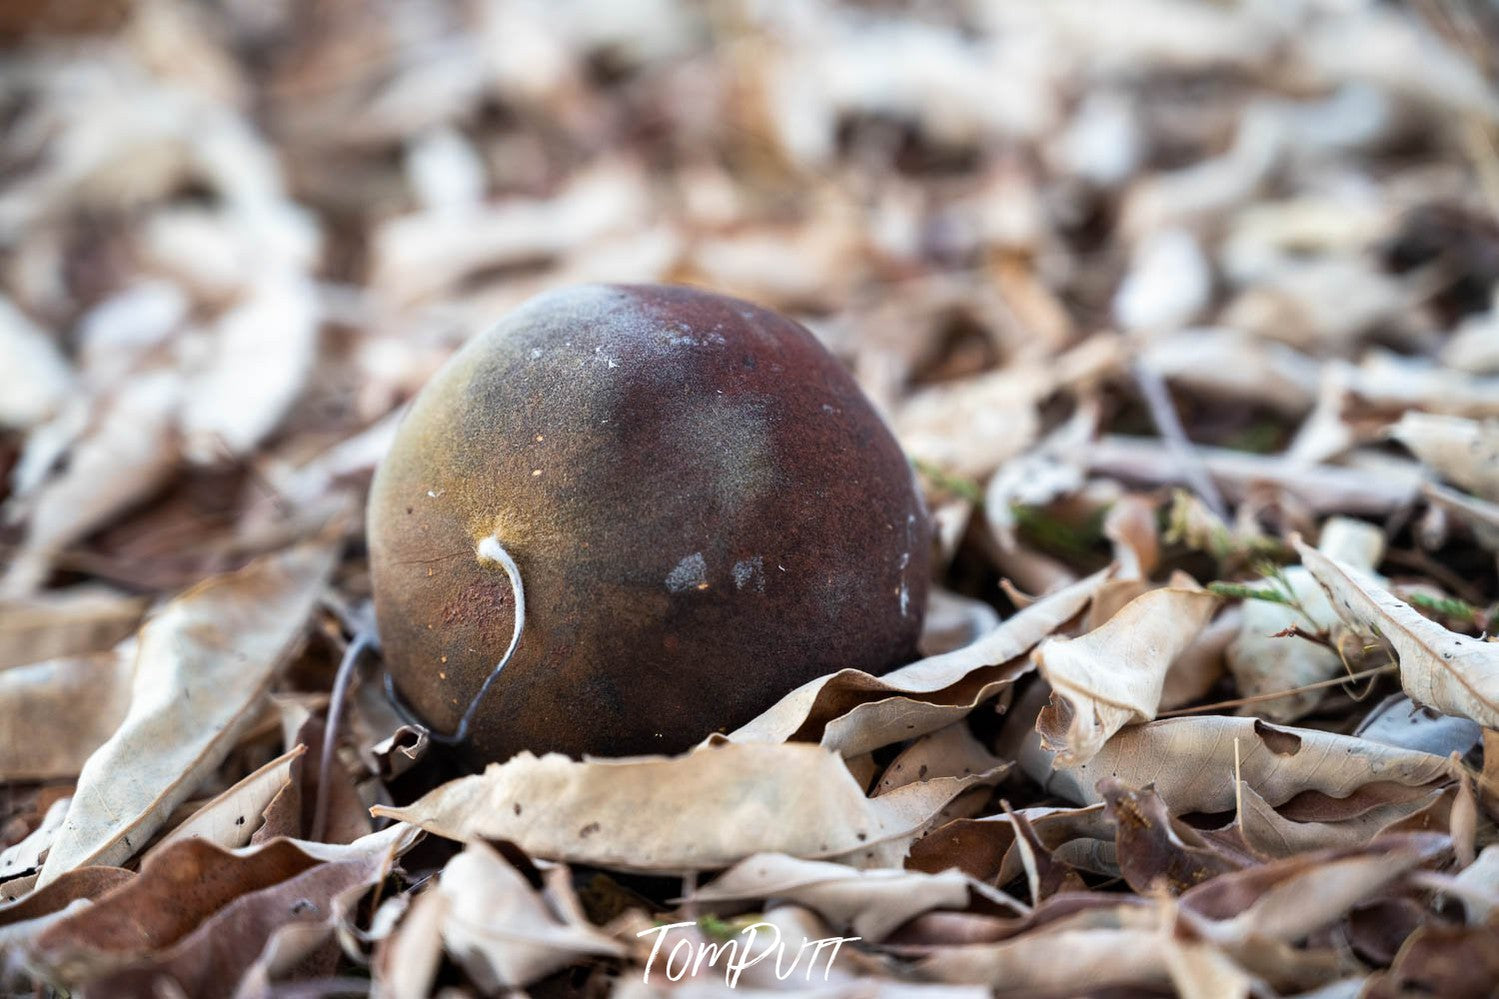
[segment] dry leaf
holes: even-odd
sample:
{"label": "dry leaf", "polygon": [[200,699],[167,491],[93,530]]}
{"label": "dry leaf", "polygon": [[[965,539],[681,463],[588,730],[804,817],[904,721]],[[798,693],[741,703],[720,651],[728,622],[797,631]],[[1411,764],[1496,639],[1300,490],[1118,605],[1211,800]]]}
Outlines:
{"label": "dry leaf", "polygon": [[[1255,454],[1216,447],[1199,447],[1195,449],[1215,481],[1233,500],[1243,500],[1254,489],[1272,485],[1314,512],[1383,515],[1411,503],[1420,491],[1421,477],[1415,466],[1405,475],[1393,468],[1384,476],[1376,476],[1337,465],[1300,465],[1280,456]],[[1120,476],[1128,480],[1158,483],[1184,483],[1184,474],[1177,456],[1160,441],[1107,435],[1089,447],[1083,455],[1091,471]]]}
{"label": "dry leaf", "polygon": [[486,994],[520,987],[589,956],[621,956],[625,948],[574,914],[556,911],[546,898],[534,890],[524,877],[483,841],[473,841],[445,866],[435,893],[442,916],[440,934],[445,949]]}
{"label": "dry leaf", "polygon": [[1499,500],[1499,421],[1480,422],[1459,417],[1407,411],[1387,432],[1447,480],[1487,500]]}
{"label": "dry leaf", "polygon": [[52,925],[61,921],[89,904],[89,900],[98,898],[135,878],[135,872],[113,867],[88,867],[69,872],[42,889],[32,890],[34,886],[20,884],[35,878],[19,879],[0,885],[0,951],[28,946],[32,940]]}
{"label": "dry leaf", "polygon": [[[1293,628],[1328,632],[1335,643],[1340,641],[1339,618],[1316,581],[1304,566],[1285,568],[1276,588],[1264,582],[1258,585],[1271,588],[1297,601],[1296,606],[1251,599],[1243,602],[1240,633],[1226,651],[1227,662],[1243,697],[1282,692],[1323,681],[1349,671],[1342,656],[1332,648],[1282,633]],[[1384,547],[1383,532],[1369,524],[1336,516],[1324,524],[1319,551],[1372,571],[1382,558]],[[1319,688],[1246,706],[1242,713],[1259,715],[1277,723],[1291,723],[1313,711],[1327,692]]]}
{"label": "dry leaf", "polygon": [[1113,300],[1113,315],[1119,326],[1128,331],[1163,333],[1178,329],[1192,321],[1208,302],[1212,287],[1212,269],[1194,237],[1183,229],[1162,229],[1153,233],[1135,249],[1129,270]]}
{"label": "dry leaf", "polygon": [[297,274],[274,274],[259,279],[246,297],[227,310],[216,322],[213,359],[187,382],[180,420],[187,456],[196,462],[208,464],[248,454],[272,431],[301,392],[312,372],[320,317],[311,281]]}
{"label": "dry leaf", "polygon": [[962,909],[968,905],[969,878],[954,869],[938,874],[890,870],[857,870],[840,864],[799,859],[781,854],[764,854],[748,857],[687,897],[689,904],[784,899],[817,911],[837,932],[848,930],[870,942],[878,942],[902,924],[921,913],[937,908]]}
{"label": "dry leaf", "polygon": [[253,563],[242,570],[204,582],[161,609],[142,630],[137,653],[131,705],[121,727],[84,765],[67,822],[42,871],[42,885],[73,867],[126,859],[140,849],[176,806],[191,795],[200,780],[227,755],[241,727],[252,720],[277,669],[299,641],[305,623],[331,569],[334,552],[327,544],[309,543]]}
{"label": "dry leaf", "polygon": [[980,773],[1001,775],[1008,770],[1009,764],[992,755],[984,745],[972,734],[966,721],[961,721],[914,740],[907,746],[885,768],[872,792],[877,796],[918,781],[939,777],[964,777]]}
{"label": "dry leaf", "polygon": [[1482,726],[1466,718],[1441,714],[1417,705],[1405,694],[1393,694],[1368,712],[1352,735],[1386,745],[1444,756],[1454,753],[1464,756],[1483,739]]}
{"label": "dry leaf", "polygon": [[1380,636],[1392,646],[1399,659],[1401,686],[1413,701],[1445,713],[1467,717],[1489,729],[1499,727],[1499,645],[1451,632],[1424,616],[1380,587],[1369,575],[1295,541],[1304,564],[1328,594],[1336,611],[1350,626]]}
{"label": "dry leaf", "polygon": [[306,753],[306,745],[297,745],[290,751],[270,761],[200,807],[189,817],[155,844],[142,858],[142,863],[149,863],[150,859],[184,838],[200,838],[228,850],[245,846],[260,825],[262,816],[270,802],[290,783],[292,764]]}
{"label": "dry leaf", "polygon": [[93,981],[131,967],[140,968],[146,980],[120,981],[120,992],[106,987],[108,994],[120,994],[127,988],[145,995],[157,975],[181,976],[189,994],[200,994],[210,982],[222,994],[231,994],[239,974],[213,975],[215,964],[248,966],[275,928],[295,919],[322,919],[330,896],[356,883],[371,884],[382,879],[390,864],[415,841],[416,831],[397,824],[354,844],[337,848],[282,839],[231,853],[197,837],[186,839],[155,855],[139,876],[88,909],[50,926],[33,944],[31,959],[52,973],[72,981]]}
{"label": "dry leaf", "polygon": [[28,522],[24,541],[0,581],[0,597],[28,596],[43,580],[59,550],[100,526],[119,511],[152,493],[173,469],[177,458],[175,419],[180,389],[177,378],[168,372],[138,373],[97,413],[93,429],[73,445],[67,466],[27,497]]}
{"label": "dry leaf", "polygon": [[1119,872],[1115,857],[1115,832],[1102,803],[1082,808],[1034,807],[978,818],[960,818],[941,825],[916,842],[907,861],[907,868],[934,873],[955,867],[984,883],[1007,885],[1020,875],[1024,866],[1018,846],[1018,822],[1027,823],[1041,847],[1081,869],[1116,878]]}
{"label": "dry leaf", "polygon": [[7,360],[0,368],[0,427],[25,429],[50,418],[61,408],[74,380],[73,372],[53,339],[5,296],[0,295],[0,356]]}
{"label": "dry leaf", "polygon": [[105,650],[127,637],[134,631],[145,610],[146,602],[139,597],[116,592],[106,587],[83,585],[45,591],[23,600],[6,601],[0,605],[0,669]]}
{"label": "dry leaf", "polygon": [[1449,779],[1447,759],[1320,731],[1270,725],[1253,718],[1204,716],[1164,719],[1120,730],[1090,762],[1072,768],[1055,767],[1052,755],[1041,748],[1038,734],[1027,740],[1018,758],[1022,769],[1050,792],[1082,805],[1102,800],[1094,785],[1110,775],[1136,787],[1153,784],[1175,813],[1232,811],[1234,807],[1235,745],[1238,749],[1238,772],[1271,806],[1279,806],[1299,794],[1311,791],[1342,798],[1369,784],[1391,782],[1414,789],[1433,788]]}
{"label": "dry leaf", "polygon": [[1091,760],[1115,732],[1129,723],[1154,719],[1166,674],[1173,660],[1195,639],[1219,600],[1206,590],[1170,587],[1151,590],[1132,600],[1099,628],[1075,639],[1051,638],[1040,644],[1032,655],[1039,671],[1053,687],[1052,701],[1036,719],[1043,747],[1056,752],[1058,766],[1071,766]]}
{"label": "dry leaf", "polygon": [[846,670],[803,684],[761,715],[727,736],[730,741],[746,743],[817,739],[849,756],[944,727],[1008,684],[1030,667],[1026,662],[1015,663],[1026,651],[1079,613],[1109,577],[1103,571],[1036,602],[964,648],[921,660],[876,678],[856,670]]}
{"label": "dry leaf", "polygon": [[[152,998],[173,987],[190,996],[221,997],[245,995],[246,973],[266,959],[266,950],[278,944],[274,970],[308,970],[308,957],[333,934],[334,918],[347,912],[353,894],[361,894],[384,879],[404,843],[384,835],[361,856],[318,864],[279,883],[244,892],[205,919],[190,933],[144,960],[90,982],[90,988],[111,996]],[[335,947],[320,964],[327,971],[334,969],[337,953]]]}
{"label": "dry leaf", "polygon": [[1288,810],[1294,817],[1283,814],[1263,799],[1247,781],[1238,785],[1238,810],[1233,824],[1244,843],[1262,857],[1275,858],[1332,848],[1352,848],[1368,843],[1374,836],[1428,810],[1450,808],[1452,793],[1449,789],[1414,792],[1398,784],[1371,784],[1342,799],[1308,795]]}
{"label": "dry leaf", "polygon": [[908,842],[949,800],[981,778],[934,778],[868,800],[839,757],[816,745],[729,744],[701,748],[680,757],[648,757],[577,762],[555,753],[539,758],[526,752],[481,774],[452,780],[408,807],[376,806],[374,814],[410,822],[449,839],[509,839],[533,856],[638,871],[690,871],[724,867],[755,853],[778,852],[804,858],[842,858],[859,867],[881,858],[875,848],[890,845],[903,857]]}
{"label": "dry leaf", "polygon": [[[0,780],[40,780],[77,777],[92,754],[116,731],[126,715],[131,699],[135,642],[128,641],[115,650],[48,661],[0,670]],[[68,719],[68,725],[58,726],[60,718]]]}
{"label": "dry leaf", "polygon": [[1165,801],[1150,787],[1136,790],[1113,778],[1105,778],[1097,788],[1115,825],[1116,854],[1121,874],[1130,886],[1142,896],[1164,892],[1175,896],[1224,873],[1250,867],[1257,858],[1226,837],[1210,837],[1172,816]]}
{"label": "dry leaf", "polygon": [[39,869],[41,862],[62,824],[70,799],[64,796],[53,802],[36,828],[23,839],[0,851],[0,882],[8,886],[11,880]]}

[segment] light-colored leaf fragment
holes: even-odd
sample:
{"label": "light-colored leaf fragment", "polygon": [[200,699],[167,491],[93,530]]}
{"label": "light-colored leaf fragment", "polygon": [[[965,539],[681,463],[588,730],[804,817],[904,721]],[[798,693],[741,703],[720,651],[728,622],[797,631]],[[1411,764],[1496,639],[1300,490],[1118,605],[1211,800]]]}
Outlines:
{"label": "light-colored leaf fragment", "polygon": [[101,586],[82,585],[38,593],[29,598],[0,602],[0,669],[68,656],[76,656],[108,649],[132,633],[145,611],[146,601],[138,596],[126,595]]}
{"label": "light-colored leaf fragment", "polygon": [[1041,426],[1035,407],[1046,379],[1041,372],[1020,368],[1010,368],[974,376],[962,381],[912,394],[894,415],[893,426],[904,449],[915,458],[960,477],[979,478],[992,474],[1003,462],[1030,447]]}
{"label": "light-colored leaf fragment", "polygon": [[923,912],[941,908],[963,909],[968,903],[969,879],[955,869],[936,874],[889,869],[859,870],[835,863],[799,859],[780,854],[762,854],[747,858],[689,896],[685,901],[704,903],[785,899],[815,910],[837,930],[849,929],[869,942],[878,942],[899,926]]}
{"label": "light-colored leaf fragment", "polygon": [[441,933],[445,949],[487,995],[524,985],[587,957],[623,955],[621,945],[583,920],[560,918],[519,872],[486,843],[472,842],[444,868],[437,890],[446,903]]}
{"label": "light-colored leaf fragment", "polygon": [[[431,995],[433,982],[443,958],[441,932],[448,908],[448,900],[437,891],[435,883],[426,890],[416,894],[399,926],[379,944],[372,962],[375,977],[381,984],[383,994],[401,998]],[[388,910],[382,905],[381,915]],[[392,898],[386,905],[396,904]]]}
{"label": "light-colored leaf fragment", "polygon": [[1480,376],[1442,367],[1425,358],[1410,357],[1376,349],[1365,355],[1355,371],[1351,387],[1369,404],[1398,410],[1412,409],[1477,419],[1499,418],[1499,375]]}
{"label": "light-colored leaf fragment", "polygon": [[198,808],[195,812],[153,846],[143,859],[143,864],[177,841],[192,837],[202,838],[228,850],[247,845],[261,821],[265,809],[290,780],[292,763],[306,752],[306,745],[297,745],[290,751],[270,761]]}
{"label": "light-colored leaf fragment", "polygon": [[453,840],[509,839],[533,856],[638,871],[687,871],[726,867],[754,853],[777,852],[805,858],[845,857],[856,866],[883,858],[873,848],[885,842],[900,843],[924,826],[946,803],[984,776],[928,780],[868,800],[839,757],[816,745],[728,744],[700,748],[681,756],[574,761],[555,753],[540,758],[525,752],[478,775],[454,779],[407,807],[376,806],[373,814],[401,819]]}
{"label": "light-colored leaf fragment", "polygon": [[1478,374],[1499,374],[1499,301],[1486,313],[1469,317],[1458,326],[1440,352],[1440,360],[1445,366]]}
{"label": "light-colored leaf fragment", "polygon": [[129,707],[134,666],[134,641],[114,650],[47,661],[0,671],[0,780],[42,780],[77,777],[90,756],[117,730]]}
{"label": "light-colored leaf fragment", "polygon": [[178,453],[175,422],[180,386],[174,372],[139,373],[125,382],[117,395],[98,411],[91,430],[72,445],[68,465],[29,496],[26,506],[29,516],[25,537],[0,583],[0,598],[30,595],[45,578],[58,551],[89,533],[122,509],[154,491],[175,466]]}
{"label": "light-colored leaf fragment", "polygon": [[[1374,478],[1365,471],[1338,466],[1297,464],[1280,455],[1263,455],[1204,445],[1195,448],[1208,471],[1230,499],[1240,500],[1268,485],[1285,491],[1313,511],[1384,515],[1411,502],[1419,492],[1422,479],[1418,466],[1411,462],[1408,470],[1390,468],[1387,474]],[[1167,446],[1158,440],[1107,434],[1086,448],[1083,456],[1091,471],[1145,482],[1178,483],[1185,481],[1180,462]]]}
{"label": "light-colored leaf fragment", "polygon": [[1020,767],[1049,792],[1083,805],[1103,800],[1094,787],[1101,778],[1112,776],[1135,788],[1153,783],[1174,814],[1231,812],[1234,808],[1235,742],[1240,776],[1274,807],[1307,790],[1342,798],[1374,782],[1393,782],[1415,788],[1436,787],[1449,779],[1448,760],[1434,755],[1392,748],[1360,739],[1315,730],[1274,726],[1249,717],[1200,716],[1163,719],[1121,730],[1088,762],[1072,768],[1054,767],[1052,755],[1041,747],[1039,735],[1032,733],[1019,752]]}
{"label": "light-colored leaf fragment", "polygon": [[923,656],[936,655],[964,647],[991,631],[1000,623],[998,614],[990,604],[935,587],[930,593],[919,646]]}
{"label": "light-colored leaf fragment", "polygon": [[1028,933],[996,943],[937,949],[916,966],[921,975],[945,982],[985,984],[993,988],[1049,995],[1075,995],[1111,986],[1170,986],[1164,955],[1165,937],[1155,928],[1091,928],[1081,927]]}
{"label": "light-colored leaf fragment", "polygon": [[23,839],[0,851],[0,881],[11,879],[37,869],[61,827],[69,804],[70,798],[60,798],[50,806],[39,825]]}
{"label": "light-colored leaf fragment", "polygon": [[1164,680],[1160,700],[1160,711],[1170,711],[1205,698],[1225,672],[1226,648],[1239,633],[1242,621],[1241,607],[1228,605],[1220,611],[1198,635],[1196,639],[1174,660]]}
{"label": "light-colored leaf fragment", "polygon": [[1402,689],[1416,702],[1445,713],[1467,717],[1487,728],[1499,728],[1499,644],[1451,632],[1389,593],[1366,573],[1325,555],[1298,541],[1296,545],[1305,565],[1329,595],[1335,610],[1350,626],[1379,636],[1390,643],[1398,657]]}
{"label": "light-colored leaf fragment", "polygon": [[1256,981],[1242,969],[1223,951],[1209,943],[1198,940],[1173,938],[1165,942],[1163,954],[1176,994],[1182,999],[1248,999],[1254,992]]}
{"label": "light-colored leaf fragment", "polygon": [[1113,734],[1127,724],[1154,719],[1166,674],[1172,662],[1196,638],[1218,601],[1214,595],[1202,589],[1167,587],[1148,591],[1133,599],[1100,628],[1074,639],[1052,638],[1042,642],[1032,654],[1038,669],[1053,687],[1052,703],[1041,712],[1037,722],[1043,745],[1058,752],[1058,765],[1069,766],[1090,760]]}
{"label": "light-colored leaf fragment", "polygon": [[1115,561],[1120,564],[1119,576],[1124,579],[1148,579],[1154,572],[1159,562],[1160,542],[1156,513],[1157,502],[1147,496],[1131,493],[1119,497],[1108,510],[1103,522],[1103,534],[1111,541]]}
{"label": "light-colored leaf fragment", "polygon": [[74,381],[73,372],[54,340],[6,297],[0,295],[0,358],[5,359],[0,365],[0,428],[27,428],[52,416],[62,405]]}
{"label": "light-colored leaf fragment", "polygon": [[[1421,854],[1413,849],[1394,847],[1340,858],[1330,858],[1318,863],[1302,863],[1299,857],[1281,862],[1294,869],[1294,873],[1275,884],[1240,913],[1213,929],[1215,939],[1240,941],[1257,938],[1294,942],[1343,917],[1351,907],[1402,876],[1421,861]],[[1183,902],[1191,902],[1189,892]]]}
{"label": "light-colored leaf fragment", "polygon": [[1239,793],[1239,809],[1236,820],[1242,838],[1249,847],[1264,857],[1289,857],[1319,849],[1359,847],[1363,845],[1388,826],[1436,804],[1443,795],[1451,795],[1448,790],[1416,791],[1397,785],[1376,788],[1375,793],[1361,794],[1347,802],[1331,801],[1325,817],[1294,820],[1281,814],[1261,797],[1248,782],[1242,782]]}
{"label": "light-colored leaf fragment", "polygon": [[1499,420],[1480,421],[1458,417],[1410,411],[1388,430],[1390,435],[1404,445],[1423,462],[1437,471],[1443,478],[1488,500],[1499,500]]}
{"label": "light-colored leaf fragment", "polygon": [[874,794],[884,794],[917,781],[938,777],[963,777],[980,773],[1002,774],[1011,765],[994,756],[972,733],[967,722],[963,720],[912,741],[885,768]]}
{"label": "light-colored leaf fragment", "polygon": [[1189,323],[1208,303],[1212,289],[1212,269],[1196,238],[1185,229],[1167,228],[1152,232],[1134,249],[1128,270],[1113,300],[1112,312],[1116,322],[1125,330],[1152,333],[1171,332]]}
{"label": "light-colored leaf fragment", "polygon": [[213,360],[188,381],[181,416],[185,450],[192,460],[205,464],[247,454],[272,430],[299,394],[311,373],[316,350],[319,315],[312,282],[298,274],[278,274],[259,280],[244,300],[229,308],[216,324]]}
{"label": "light-colored leaf fragment", "polygon": [[1463,757],[1483,739],[1482,727],[1469,719],[1440,713],[1415,705],[1407,695],[1393,694],[1370,711],[1359,724],[1352,735],[1387,745],[1445,756],[1454,752]]}
{"label": "light-colored leaf fragment", "polygon": [[1469,924],[1483,924],[1499,906],[1499,845],[1489,845],[1482,850],[1475,861],[1456,875],[1454,893],[1463,904]]}
{"label": "light-colored leaf fragment", "polygon": [[821,727],[822,742],[850,756],[939,729],[965,715],[977,704],[1029,670],[1029,662],[1015,660],[1083,610],[1110,575],[1106,570],[1040,599],[968,646],[915,662],[878,678],[851,668],[813,680],[788,694],[768,710],[727,736],[733,742],[774,742],[813,737]]}
{"label": "light-colored leaf fragment", "polygon": [[1480,500],[1465,493],[1429,482],[1422,489],[1423,494],[1441,511],[1454,513],[1471,528],[1478,543],[1488,551],[1499,552],[1499,504]]}
{"label": "light-colored leaf fragment", "polygon": [[[1284,585],[1300,606],[1251,599],[1243,601],[1241,626],[1238,637],[1229,645],[1225,655],[1242,697],[1285,691],[1329,679],[1347,671],[1342,657],[1332,648],[1296,637],[1275,637],[1291,627],[1329,631],[1336,641],[1339,620],[1321,588],[1305,567],[1295,566],[1283,570]],[[1385,542],[1381,531],[1369,523],[1335,516],[1324,524],[1319,550],[1372,570],[1382,556]],[[1319,688],[1246,706],[1242,713],[1259,715],[1277,723],[1290,723],[1313,711],[1327,691]],[[1265,581],[1256,585],[1270,590],[1271,582]]]}
{"label": "light-colored leaf fragment", "polygon": [[118,731],[85,763],[65,826],[43,867],[42,885],[76,866],[119,863],[140,849],[171,812],[229,752],[241,727],[255,718],[277,669],[298,644],[306,621],[333,565],[334,551],[329,544],[314,541],[256,561],[242,569],[201,583],[164,607],[141,630],[130,708]]}
{"label": "light-colored leaf fragment", "polygon": [[1175,384],[1205,395],[1249,401],[1294,417],[1310,411],[1317,392],[1319,364],[1315,359],[1287,345],[1237,329],[1198,326],[1152,342],[1142,354],[1142,363]]}

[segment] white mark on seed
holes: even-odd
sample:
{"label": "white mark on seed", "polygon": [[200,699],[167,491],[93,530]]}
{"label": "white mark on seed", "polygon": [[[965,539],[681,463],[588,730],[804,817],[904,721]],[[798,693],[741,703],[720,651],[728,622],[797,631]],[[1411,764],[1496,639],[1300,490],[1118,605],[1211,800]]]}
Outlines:
{"label": "white mark on seed", "polygon": [[754,557],[736,562],[732,568],[732,574],[737,590],[743,590],[748,587],[753,589],[757,592],[764,592],[765,584],[763,572],[763,556],[755,556]]}
{"label": "white mark on seed", "polygon": [[683,558],[668,575],[665,580],[668,591],[678,593],[690,590],[707,589],[706,573],[707,569],[706,562],[701,553],[694,553]]}

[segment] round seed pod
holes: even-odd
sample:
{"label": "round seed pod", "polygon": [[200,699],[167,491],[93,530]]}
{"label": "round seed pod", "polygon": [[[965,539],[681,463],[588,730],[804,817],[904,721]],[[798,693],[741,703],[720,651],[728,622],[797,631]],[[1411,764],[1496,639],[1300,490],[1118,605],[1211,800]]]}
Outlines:
{"label": "round seed pod", "polygon": [[889,431],[843,367],[800,325],[765,308],[705,291],[669,286],[580,286],[535,298],[465,345],[416,397],[374,479],[368,509],[368,533],[377,622],[394,693],[434,732],[454,736],[470,764],[502,760],[521,750],[616,756],[683,751],[711,733],[738,727],[807,680],[848,666],[879,674],[913,656],[926,601],[931,543],[929,523],[909,466]]}

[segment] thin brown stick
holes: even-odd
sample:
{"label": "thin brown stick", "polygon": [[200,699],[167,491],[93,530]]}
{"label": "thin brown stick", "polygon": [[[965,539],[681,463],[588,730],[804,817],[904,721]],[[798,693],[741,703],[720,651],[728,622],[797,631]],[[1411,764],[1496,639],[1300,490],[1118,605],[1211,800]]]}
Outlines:
{"label": "thin brown stick", "polygon": [[1399,668],[1397,663],[1390,663],[1358,672],[1281,691],[1273,692],[1159,713],[1156,718],[1168,718],[1208,712],[1279,699],[1307,691],[1325,688],[1383,674]]}

